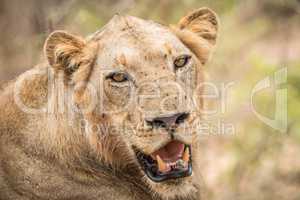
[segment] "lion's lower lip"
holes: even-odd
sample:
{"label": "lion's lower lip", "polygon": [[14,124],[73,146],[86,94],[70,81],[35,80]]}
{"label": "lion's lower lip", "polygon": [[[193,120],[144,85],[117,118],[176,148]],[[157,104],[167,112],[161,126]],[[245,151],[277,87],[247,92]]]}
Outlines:
{"label": "lion's lower lip", "polygon": [[163,174],[156,174],[149,170],[146,170],[146,173],[147,175],[152,181],[157,182],[162,182],[171,179],[175,179],[187,177],[191,175],[192,173],[192,167],[191,163],[189,163],[187,168],[183,170],[175,170],[177,171],[172,170],[171,172]]}
{"label": "lion's lower lip", "polygon": [[191,146],[188,145],[184,145],[184,151],[181,151],[181,156],[177,155],[179,157],[175,160],[174,161],[174,156],[172,161],[166,160],[165,156],[163,160],[156,152],[156,160],[153,155],[147,155],[143,153],[140,151],[136,151],[137,157],[140,164],[143,169],[147,175],[152,181],[156,182],[160,182],[171,179],[176,179],[186,177],[191,175],[192,173],[191,150]]}

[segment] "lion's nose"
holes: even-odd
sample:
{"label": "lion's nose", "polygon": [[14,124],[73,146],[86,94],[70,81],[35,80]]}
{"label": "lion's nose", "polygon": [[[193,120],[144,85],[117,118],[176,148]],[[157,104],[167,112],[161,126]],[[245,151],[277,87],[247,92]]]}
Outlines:
{"label": "lion's nose", "polygon": [[160,116],[154,118],[148,119],[146,119],[146,122],[150,125],[155,128],[164,128],[169,129],[175,127],[181,123],[182,123],[188,118],[189,114],[189,113],[184,112],[182,113],[178,113],[170,115]]}

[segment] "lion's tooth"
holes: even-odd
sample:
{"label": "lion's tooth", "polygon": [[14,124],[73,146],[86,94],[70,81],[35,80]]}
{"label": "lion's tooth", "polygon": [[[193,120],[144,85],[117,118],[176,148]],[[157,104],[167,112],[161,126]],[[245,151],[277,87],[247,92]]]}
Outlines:
{"label": "lion's tooth", "polygon": [[180,169],[184,168],[186,165],[185,163],[187,163],[181,159],[176,162],[176,167]]}
{"label": "lion's tooth", "polygon": [[161,159],[159,155],[157,155],[156,158],[158,163],[158,167],[159,171],[164,172],[167,170],[167,166],[165,162]]}
{"label": "lion's tooth", "polygon": [[187,164],[189,162],[190,156],[189,148],[187,147],[186,147],[183,155],[182,160],[186,162]]}

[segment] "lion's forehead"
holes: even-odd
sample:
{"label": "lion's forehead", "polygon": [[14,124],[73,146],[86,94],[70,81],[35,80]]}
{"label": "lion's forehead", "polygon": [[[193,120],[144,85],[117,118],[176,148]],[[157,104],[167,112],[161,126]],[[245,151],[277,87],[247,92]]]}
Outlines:
{"label": "lion's forehead", "polygon": [[190,54],[190,52],[172,32],[169,28],[151,21],[144,20],[129,16],[121,17],[114,18],[114,23],[107,27],[108,31],[99,41],[101,47],[99,51],[98,62],[102,68],[107,68],[128,70],[135,73],[138,76],[142,76],[146,79],[151,79],[152,77],[165,76],[169,75],[171,72],[173,67],[172,62],[177,56],[184,54]]}
{"label": "lion's forehead", "polygon": [[106,52],[110,52],[110,54],[114,54],[116,56],[121,53],[126,54],[129,56],[143,56],[151,54],[162,55],[169,54],[173,53],[173,54],[185,52],[189,51],[170,29],[169,27],[150,21],[145,20],[130,16],[120,16],[112,18],[112,20],[105,29],[104,33],[99,41],[100,45],[104,47]]}
{"label": "lion's forehead", "polygon": [[106,39],[104,40],[115,39],[130,38],[136,41],[143,42],[141,41],[157,42],[161,40],[171,40],[179,42],[176,36],[174,35],[169,27],[149,20],[146,20],[131,16],[127,16],[115,15],[108,23],[107,25],[97,32],[91,36],[94,39],[99,40]]}

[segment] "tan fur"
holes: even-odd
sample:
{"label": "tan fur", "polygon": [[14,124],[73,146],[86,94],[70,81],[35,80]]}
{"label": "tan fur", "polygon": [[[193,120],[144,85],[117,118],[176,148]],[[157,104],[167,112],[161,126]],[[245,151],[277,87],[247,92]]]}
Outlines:
{"label": "tan fur", "polygon": [[[203,67],[202,63],[206,62],[211,49],[215,43],[217,29],[214,16],[206,9],[200,9],[182,19],[177,27],[171,28],[129,16],[116,16],[101,30],[86,39],[61,31],[57,31],[51,34],[46,41],[44,50],[47,61],[21,75],[6,86],[0,95],[0,106],[2,113],[0,117],[0,200],[63,199],[73,200],[89,199],[94,200],[107,199],[134,200],[143,199],[147,200],[160,199],[200,199],[202,191],[200,170],[197,159],[199,155],[198,137],[195,131],[185,136],[183,127],[178,127],[174,133],[174,138],[192,146],[194,175],[186,178],[159,183],[152,182],[141,169],[134,152],[134,147],[146,153],[151,153],[160,146],[170,141],[170,135],[143,126],[146,118],[173,112],[189,111],[191,115],[186,122],[189,126],[201,117],[198,109],[190,105],[192,95],[188,89],[178,91],[170,83],[175,83],[183,88],[188,87],[193,91],[203,80]],[[148,87],[155,82],[159,83],[160,95],[157,99],[147,99],[140,105],[131,100],[131,87],[143,94],[153,93],[154,88]],[[185,71],[174,72],[172,61],[181,54],[190,54],[192,58]],[[116,70],[128,72],[130,79],[124,83],[115,83],[106,75]],[[183,106],[178,104],[178,93],[183,93]],[[187,73],[192,77],[186,78]],[[164,109],[157,109],[162,105]],[[142,88],[145,83],[149,84]]]}

